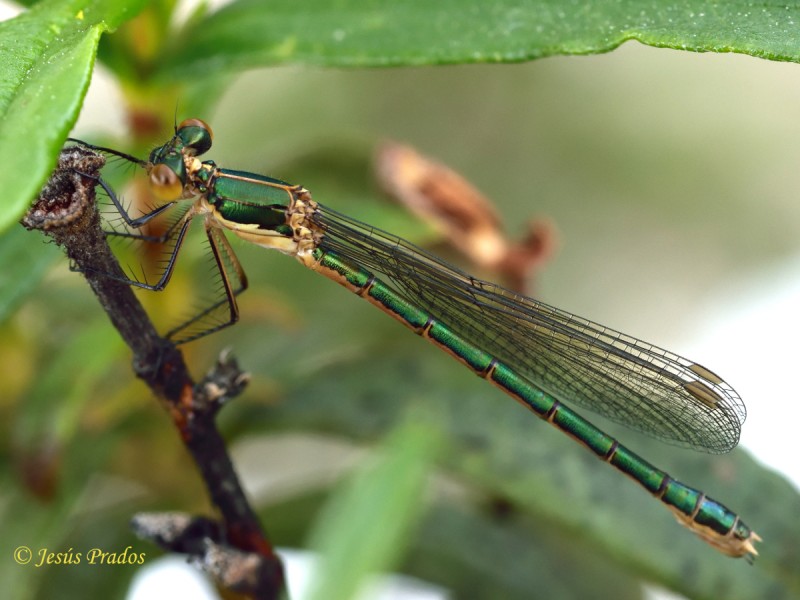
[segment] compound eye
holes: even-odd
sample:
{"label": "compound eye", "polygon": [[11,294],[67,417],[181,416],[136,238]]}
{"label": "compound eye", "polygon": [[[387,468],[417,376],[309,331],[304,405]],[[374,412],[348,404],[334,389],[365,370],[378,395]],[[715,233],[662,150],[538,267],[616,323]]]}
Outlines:
{"label": "compound eye", "polygon": [[168,201],[172,201],[180,198],[183,192],[183,186],[180,179],[173,169],[164,164],[158,164],[153,166],[149,174],[150,182],[150,186],[155,196],[161,200]]}
{"label": "compound eye", "polygon": [[213,134],[210,126],[200,119],[192,118],[181,122],[177,129],[177,134],[184,143],[184,152],[192,156],[200,155],[208,151],[211,147],[213,139]]}

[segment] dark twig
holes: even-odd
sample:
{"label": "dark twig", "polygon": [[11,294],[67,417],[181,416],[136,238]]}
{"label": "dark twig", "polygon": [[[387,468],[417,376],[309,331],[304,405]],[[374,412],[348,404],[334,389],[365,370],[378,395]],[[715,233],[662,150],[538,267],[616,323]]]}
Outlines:
{"label": "dark twig", "polygon": [[198,556],[204,553],[204,544],[207,539],[221,544],[225,538],[222,529],[216,520],[175,512],[177,513],[141,513],[134,516],[131,521],[131,526],[135,534],[140,538],[149,540],[166,550],[172,552]]}
{"label": "dark twig", "polygon": [[[95,188],[99,180],[99,171],[105,163],[104,156],[86,147],[75,146],[62,150],[57,168],[22,222],[28,229],[39,229],[63,247],[76,269],[82,272],[114,325],[133,352],[134,371],[163,402],[200,471],[212,501],[220,512],[220,523],[200,518],[181,528],[179,545],[161,544],[171,549],[186,552],[221,585],[252,598],[270,599],[283,597],[284,577],[282,566],[246,498],[214,419],[219,407],[243,389],[249,379],[232,358],[225,353],[200,384],[195,384],[190,376],[182,354],[173,343],[159,336],[146,313],[129,286],[113,277],[125,278],[122,270],[111,252],[101,228],[95,201]],[[175,537],[176,524],[164,516],[162,533],[157,533],[158,523],[150,522],[149,539]]]}
{"label": "dark twig", "polygon": [[216,521],[202,517],[196,517],[182,513],[143,513],[135,516],[131,523],[136,534],[141,538],[151,540],[167,551],[189,554],[191,562],[209,574],[225,589],[241,593],[252,590],[264,570],[269,568],[262,556],[254,553],[245,553],[231,547],[226,543],[220,527]]}

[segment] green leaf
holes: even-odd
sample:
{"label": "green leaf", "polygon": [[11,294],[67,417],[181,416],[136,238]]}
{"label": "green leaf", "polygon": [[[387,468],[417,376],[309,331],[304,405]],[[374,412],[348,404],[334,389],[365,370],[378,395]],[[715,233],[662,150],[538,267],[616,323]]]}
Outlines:
{"label": "green leaf", "polygon": [[28,449],[40,445],[66,445],[79,429],[78,424],[87,404],[92,401],[92,390],[115,362],[125,355],[126,347],[106,318],[102,316],[97,318],[79,331],[73,338],[63,341],[70,351],[57,354],[46,366],[30,390],[18,414],[14,429],[15,441],[20,448]]}
{"label": "green leaf", "polygon": [[[601,552],[588,552],[563,532],[558,526],[541,521],[533,522],[515,509],[498,503],[494,510],[477,511],[451,501],[437,504],[426,516],[419,528],[419,538],[409,552],[408,572],[429,581],[435,581],[450,590],[454,598],[468,598],[472,600],[528,600],[532,597],[569,600],[577,598],[613,598],[617,600],[642,600],[641,581]],[[577,573],[580,577],[563,577],[564,573]]]}
{"label": "green leaf", "polygon": [[800,5],[771,6],[756,2],[710,3],[703,0],[603,0],[591,3],[557,0],[463,0],[386,2],[357,0],[308,0],[299,5],[295,0],[238,0],[188,29],[175,44],[173,54],[164,59],[162,76],[200,76],[212,71],[296,62],[319,65],[348,67],[490,62],[515,62],[562,54],[593,54],[612,50],[631,38],[649,45],[695,51],[738,52],[775,60],[800,61]]}
{"label": "green leaf", "polygon": [[4,57],[0,71],[0,163],[4,165],[0,178],[0,185],[4,192],[3,210],[0,214],[0,231],[16,221],[33,198],[55,165],[56,155],[77,117],[88,86],[100,35],[133,15],[144,4],[144,0],[96,0],[87,2],[79,0],[55,1],[39,3],[16,18],[0,23],[0,56]]}
{"label": "green leaf", "polygon": [[17,226],[0,235],[0,264],[4,265],[0,273],[0,324],[4,322],[37,286],[47,270],[63,254],[52,244],[47,244],[45,238],[37,232],[31,232]]}
{"label": "green leaf", "polygon": [[[453,598],[467,598],[471,600],[529,600],[536,589],[535,596],[552,600],[580,598],[613,598],[617,600],[642,600],[641,581],[633,574],[627,573],[601,552],[587,552],[563,534],[560,528],[541,521],[535,523],[514,509],[490,510],[464,505],[463,497],[455,501],[451,494],[430,494],[425,495],[432,500],[425,512],[402,562],[394,569],[446,587]],[[306,494],[294,495],[260,510],[259,514],[275,545],[287,547],[302,547],[309,522],[316,518],[325,498],[320,490]],[[560,573],[580,573],[581,577],[560,577]],[[349,576],[349,566],[339,576]]]}
{"label": "green leaf", "polygon": [[[127,565],[115,569],[99,568],[97,564],[88,564],[85,553],[93,548],[120,553],[130,544],[133,551],[148,553],[147,560],[158,555],[152,547],[133,539],[128,524],[136,491],[114,486],[97,473],[107,472],[120,445],[120,432],[87,430],[56,458],[64,470],[55,495],[47,501],[36,499],[19,484],[19,464],[14,465],[9,461],[0,462],[0,483],[4,492],[0,514],[3,524],[3,535],[0,539],[0,553],[11,558],[18,546],[26,546],[33,551],[33,560],[24,566],[11,559],[0,563],[0,578],[5,596],[17,600],[38,600],[46,598],[85,598],[88,585],[92,591],[91,597],[122,598],[136,567]],[[40,561],[42,552],[82,553],[81,564],[33,566]]]}
{"label": "green leaf", "polygon": [[437,437],[432,429],[416,422],[407,424],[390,436],[385,446],[375,462],[360,470],[342,486],[325,507],[318,523],[311,535],[310,547],[320,552],[320,566],[312,583],[310,598],[317,600],[347,600],[354,597],[366,575],[392,567],[407,546],[410,535],[410,526],[416,522],[422,511],[422,494],[435,449]]}

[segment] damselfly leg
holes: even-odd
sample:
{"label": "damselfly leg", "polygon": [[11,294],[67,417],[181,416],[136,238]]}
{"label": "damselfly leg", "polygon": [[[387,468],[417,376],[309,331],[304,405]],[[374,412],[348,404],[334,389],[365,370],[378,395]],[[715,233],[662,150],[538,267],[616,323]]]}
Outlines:
{"label": "damselfly leg", "polygon": [[[111,238],[123,239],[164,246],[163,255],[154,277],[149,277],[141,266],[141,274],[135,274],[135,269],[128,267],[125,277],[111,273],[101,274],[135,287],[152,291],[162,291],[169,283],[175,270],[177,260],[190,225],[201,212],[196,205],[170,201],[134,218],[109,183],[97,175],[78,172],[80,176],[93,179],[104,191],[113,207],[113,213],[121,218],[124,228],[107,228],[104,233]],[[232,248],[222,232],[207,215],[204,224],[215,270],[219,273],[218,284],[213,295],[202,302],[192,311],[190,316],[168,331],[164,336],[176,343],[184,343],[220,330],[236,322],[239,314],[236,296],[247,288],[247,278]],[[144,162],[124,153],[104,147],[87,144],[79,140],[69,139],[92,150],[110,154],[141,166],[147,166]],[[162,217],[173,216],[160,234],[139,233],[142,227],[154,223]]]}

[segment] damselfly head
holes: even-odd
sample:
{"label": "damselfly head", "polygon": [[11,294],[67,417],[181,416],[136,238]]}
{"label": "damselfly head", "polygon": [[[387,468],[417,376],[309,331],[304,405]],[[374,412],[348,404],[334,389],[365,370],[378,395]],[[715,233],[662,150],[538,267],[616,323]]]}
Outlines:
{"label": "damselfly head", "polygon": [[174,135],[167,143],[154,149],[149,156],[149,164],[147,168],[153,193],[161,200],[170,201],[183,197],[187,180],[186,161],[209,150],[212,143],[213,136],[210,126],[200,119],[186,119],[177,127]]}

